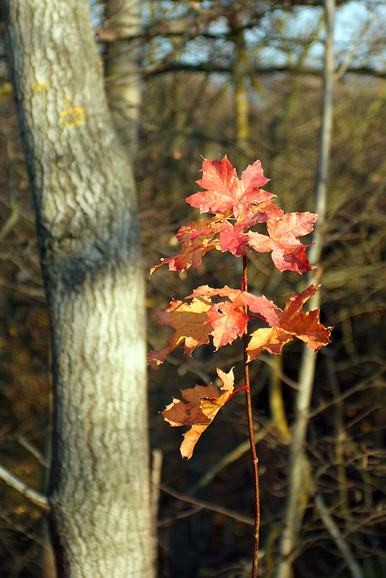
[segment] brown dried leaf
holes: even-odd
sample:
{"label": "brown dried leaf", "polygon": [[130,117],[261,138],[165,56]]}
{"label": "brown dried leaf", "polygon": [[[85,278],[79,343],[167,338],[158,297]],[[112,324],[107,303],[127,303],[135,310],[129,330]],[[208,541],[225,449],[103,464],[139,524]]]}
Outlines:
{"label": "brown dried leaf", "polygon": [[186,425],[192,426],[184,435],[184,439],[180,447],[181,456],[191,459],[195,445],[202,434],[212,422],[220,409],[226,402],[233,391],[234,385],[233,367],[228,374],[217,368],[217,373],[223,384],[220,389],[212,384],[205,386],[197,386],[185,390],[181,390],[182,397],[186,402],[174,398],[171,404],[168,405],[162,413],[165,420],[173,427],[178,427]]}

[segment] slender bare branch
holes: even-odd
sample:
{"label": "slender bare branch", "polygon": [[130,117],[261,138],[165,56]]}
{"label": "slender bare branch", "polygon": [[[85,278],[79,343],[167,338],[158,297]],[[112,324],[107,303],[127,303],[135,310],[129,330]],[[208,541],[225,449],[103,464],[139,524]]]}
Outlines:
{"label": "slender bare branch", "polygon": [[49,468],[49,463],[39,450],[30,442],[24,436],[20,435],[17,439],[18,443],[23,447],[37,460],[39,464],[45,468]]}
{"label": "slender bare branch", "polygon": [[[255,519],[253,518],[214,504],[191,497],[177,492],[173,490],[162,484],[161,483],[160,489],[164,492],[178,500],[191,504],[198,507],[200,509],[205,509],[219,513],[236,520],[237,521],[251,526],[255,526]],[[159,525],[163,525],[163,521],[159,521]]]}
{"label": "slender bare branch", "polygon": [[[216,475],[229,465],[233,463],[243,456],[250,448],[250,440],[248,439],[238,445],[228,453],[223,456],[222,458],[206,471],[204,473],[200,479],[192,486],[188,493],[189,497],[193,495],[200,489],[208,485],[213,480]],[[267,434],[266,428],[262,428],[254,434],[254,440],[255,444],[262,440]]]}
{"label": "slender bare branch", "polygon": [[363,574],[354,556],[348,543],[344,539],[340,531],[323,500],[322,496],[319,493],[315,498],[315,504],[322,520],[325,526],[345,560],[353,578],[363,578]]}
{"label": "slender bare branch", "polygon": [[[151,64],[142,71],[143,78],[171,72],[201,72],[221,74],[231,74],[233,68],[229,65],[225,65],[213,62],[207,62],[195,63],[180,61],[172,61],[165,58],[163,62]],[[250,72],[259,76],[274,74],[289,74],[295,76],[312,76],[321,77],[323,74],[323,70],[316,67],[283,65],[285,66],[274,65],[268,66],[251,67]],[[353,74],[371,76],[378,78],[386,78],[386,71],[377,70],[367,66],[356,67],[348,67],[343,74]]]}
{"label": "slender bare branch", "polygon": [[[282,558],[276,574],[277,578],[290,578],[292,574],[292,559],[291,554],[294,550],[311,489],[310,484],[305,483],[305,474],[310,475],[310,469],[304,452],[309,419],[309,411],[312,395],[316,364],[316,353],[305,346],[303,354],[299,378],[299,389],[296,400],[296,414],[291,444],[288,483],[288,490],[284,526],[280,544],[280,551]],[[325,0],[326,35],[324,67],[324,74],[319,155],[315,194],[315,209],[319,216],[314,232],[313,243],[309,255],[309,259],[312,266],[318,264],[322,253],[324,232],[326,219],[327,193],[327,188],[331,142],[333,111],[333,91],[335,78],[334,57],[334,42],[333,38],[335,10],[335,0]],[[320,292],[309,301],[310,309],[320,309]],[[318,271],[311,273],[310,283],[315,282]]]}
{"label": "slender bare branch", "polygon": [[32,503],[40,508],[46,512],[50,512],[50,507],[49,502],[46,496],[34,490],[27,485],[12,474],[6,469],[0,465],[0,479],[6,484],[20,493],[24,497]]}

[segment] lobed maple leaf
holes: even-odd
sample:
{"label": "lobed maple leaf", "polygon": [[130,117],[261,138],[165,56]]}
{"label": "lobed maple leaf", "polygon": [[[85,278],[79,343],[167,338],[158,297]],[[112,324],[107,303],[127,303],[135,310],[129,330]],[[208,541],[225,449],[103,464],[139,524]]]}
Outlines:
{"label": "lobed maple leaf", "polygon": [[[190,303],[173,300],[166,309],[161,310],[156,313],[159,323],[173,327],[176,332],[169,338],[166,349],[149,351],[148,363],[162,364],[170,352],[183,342],[185,354],[189,356],[199,345],[208,344],[210,335],[216,349],[231,343],[244,334],[250,316],[246,306],[252,312],[264,317],[270,327],[256,330],[251,336],[247,351],[249,361],[255,359],[264,349],[273,354],[280,354],[284,344],[292,340],[294,336],[308,344],[310,348],[316,351],[329,343],[329,337],[332,327],[326,328],[319,322],[317,310],[303,314],[301,310],[304,304],[317,290],[320,285],[312,285],[300,294],[293,296],[287,300],[284,311],[264,296],[257,296],[245,291],[233,289],[227,286],[220,289],[212,288],[206,285],[198,287],[185,299],[192,299]],[[212,301],[217,297],[225,297],[226,301]]]}
{"label": "lobed maple leaf", "polygon": [[210,425],[221,408],[226,402],[233,391],[234,387],[233,367],[228,374],[217,368],[217,373],[223,384],[220,389],[212,384],[205,386],[196,386],[192,388],[181,390],[181,394],[184,401],[173,398],[172,403],[168,405],[162,413],[165,420],[173,427],[178,427],[186,425],[191,427],[184,435],[184,439],[180,447],[181,457],[191,458],[196,444],[202,434]]}
{"label": "lobed maple leaf", "polygon": [[273,194],[263,190],[260,187],[267,183],[268,179],[264,177],[260,161],[256,161],[253,165],[249,165],[243,172],[240,181],[238,178],[237,173],[229,161],[226,156],[221,160],[217,160],[211,161],[203,158],[202,171],[204,176],[196,183],[207,191],[198,192],[188,197],[186,200],[191,206],[199,208],[201,213],[208,213],[223,214],[230,210],[237,216],[237,214],[244,215],[249,212],[247,209],[248,204],[255,204],[264,202],[272,198]]}
{"label": "lobed maple leaf", "polygon": [[297,272],[301,274],[312,269],[307,259],[305,250],[309,245],[300,244],[299,237],[310,233],[318,216],[317,214],[306,212],[304,213],[286,213],[280,218],[276,220],[267,220],[267,226],[268,236],[256,232],[250,231],[247,233],[249,246],[259,252],[267,252],[272,251],[272,259],[275,265],[280,271],[289,270]]}
{"label": "lobed maple leaf", "polygon": [[330,343],[329,337],[333,327],[324,327],[319,321],[319,311],[315,310],[302,314],[301,310],[304,304],[310,297],[316,293],[320,285],[310,285],[308,288],[298,295],[293,296],[288,299],[284,310],[279,312],[277,316],[278,320],[278,324],[273,324],[273,327],[259,329],[252,333],[247,349],[248,357],[248,361],[255,359],[263,350],[267,350],[270,354],[280,354],[284,344],[292,340],[294,336],[306,343],[313,351],[317,351],[322,347]]}
{"label": "lobed maple leaf", "polygon": [[223,252],[228,251],[237,257],[241,256],[245,254],[245,250],[249,240],[248,235],[244,233],[244,228],[239,225],[232,225],[229,221],[225,221],[221,229],[219,237],[221,250]]}
{"label": "lobed maple leaf", "polygon": [[240,297],[239,305],[243,306],[247,305],[253,313],[257,313],[264,316],[269,324],[273,325],[278,322],[278,316],[281,312],[281,309],[264,296],[255,296],[254,294],[238,289],[233,289],[225,285],[224,287],[217,289],[206,286],[197,287],[189,297],[210,297],[215,296],[226,297],[233,302]]}
{"label": "lobed maple leaf", "polygon": [[148,363],[162,364],[165,360],[168,354],[177,347],[180,343],[184,343],[184,350],[186,355],[191,356],[194,349],[203,344],[209,343],[209,335],[213,329],[206,324],[207,318],[207,314],[212,304],[200,299],[195,298],[189,303],[184,303],[178,300],[173,300],[166,309],[157,311],[156,314],[158,321],[161,325],[169,325],[175,329],[175,333],[169,338],[166,348],[159,350],[153,350],[148,353]]}
{"label": "lobed maple leaf", "polygon": [[[259,252],[272,252],[272,259],[280,271],[291,270],[302,273],[311,269],[305,254],[307,246],[300,243],[299,236],[307,234],[311,231],[317,216],[310,213],[285,213],[271,201],[274,195],[260,188],[268,179],[264,178],[260,160],[245,168],[239,181],[236,171],[225,156],[222,160],[210,161],[204,158],[202,167],[203,178],[196,183],[208,190],[196,193],[185,199],[188,203],[204,212],[216,213],[211,220],[200,220],[181,227],[176,235],[183,248],[176,257],[161,259],[161,263],[151,269],[150,274],[167,263],[170,271],[185,270],[192,266],[198,269],[201,265],[203,256],[212,249],[230,252],[237,257],[245,255],[247,245]],[[248,230],[253,226],[267,222],[268,235]],[[219,233],[219,239],[215,238]]]}
{"label": "lobed maple leaf", "polygon": [[[239,181],[236,171],[226,157],[221,160],[210,161],[204,158],[202,167],[203,177],[197,183],[207,190],[196,193],[185,199],[188,203],[204,212],[216,213],[211,220],[200,220],[181,227],[176,235],[183,248],[176,257],[161,259],[161,263],[151,269],[150,274],[167,263],[170,271],[185,270],[192,266],[198,269],[201,265],[203,256],[212,249],[230,252],[237,257],[245,255],[247,245],[258,252],[272,252],[273,262],[280,271],[289,270],[301,273],[311,270],[305,251],[308,246],[301,244],[298,237],[306,235],[312,231],[317,215],[312,213],[285,213],[270,200],[274,195],[260,188],[269,180],[264,177],[260,160],[245,168]],[[268,235],[248,230],[254,225],[266,222]],[[219,239],[215,238],[219,233]]]}
{"label": "lobed maple leaf", "polygon": [[212,334],[214,346],[218,349],[223,346],[231,343],[237,338],[242,336],[245,331],[248,321],[249,316],[245,309],[246,305],[253,313],[257,313],[264,316],[269,324],[278,324],[278,314],[282,311],[273,302],[269,300],[264,296],[259,297],[245,291],[232,289],[226,286],[220,289],[215,289],[208,286],[201,286],[193,291],[191,297],[204,297],[209,300],[213,296],[227,297],[230,301],[225,301],[214,303],[208,311],[207,323],[211,325],[213,329]]}
{"label": "lobed maple leaf", "polygon": [[214,303],[208,313],[208,317],[207,321],[213,328],[211,334],[213,338],[213,343],[217,350],[221,347],[231,343],[237,338],[241,337],[244,333],[248,318],[241,301],[240,298],[236,298],[233,302],[227,301],[219,303]]}
{"label": "lobed maple leaf", "polygon": [[[254,205],[248,204],[247,209],[247,213],[240,211],[236,213],[237,214],[234,225],[225,219],[219,231],[220,233],[220,247],[222,252],[228,251],[237,257],[245,255],[246,247],[249,243],[250,237],[246,230],[260,223],[277,220],[282,218],[285,213],[271,201],[267,201],[258,205]],[[273,250],[271,242],[265,251]]]}
{"label": "lobed maple leaf", "polygon": [[[213,343],[216,349],[231,343],[237,338],[242,336],[248,323],[249,315],[245,309],[246,305],[252,312],[263,316],[269,325],[277,325],[279,321],[279,316],[283,311],[264,296],[259,297],[245,291],[232,289],[226,286],[220,289],[215,289],[208,286],[200,286],[185,298],[193,300],[189,303],[173,300],[167,308],[157,311],[156,315],[159,323],[173,327],[176,332],[169,338],[166,348],[159,350],[151,350],[148,355],[148,363],[163,364],[168,354],[183,342],[186,355],[190,356],[194,350],[201,345],[209,343],[209,336],[213,337]],[[226,301],[213,302],[212,297],[227,297]]]}

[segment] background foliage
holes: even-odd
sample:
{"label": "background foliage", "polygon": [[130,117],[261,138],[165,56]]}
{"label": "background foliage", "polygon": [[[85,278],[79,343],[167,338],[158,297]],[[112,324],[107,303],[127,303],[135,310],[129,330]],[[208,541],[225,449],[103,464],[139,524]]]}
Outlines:
{"label": "background foliage", "polygon": [[[202,2],[147,2],[144,13],[145,34],[142,43],[144,85],[136,171],[141,218],[145,273],[163,257],[177,254],[176,232],[181,224],[198,218],[198,213],[182,200],[197,190],[194,182],[200,178],[201,156],[213,159],[226,154],[240,170],[259,157],[271,182],[265,188],[278,195],[284,211],[312,211],[319,139],[321,88],[320,48],[323,35],[319,2]],[[345,66],[335,85],[334,125],[327,216],[321,272],[323,299],[321,321],[335,327],[330,346],[319,352],[307,446],[314,483],[331,516],[359,562],[363,577],[374,578],[385,572],[381,543],[384,516],[382,459],[384,422],[384,283],[385,89],[378,2],[364,2],[367,9],[349,42],[337,36],[337,67]],[[214,356],[210,346],[198,349],[189,361],[177,349],[159,369],[149,372],[149,408],[152,447],[163,453],[162,484],[158,505],[159,577],[248,576],[253,499],[243,396],[234,396],[201,441],[192,460],[182,462],[178,451],[180,432],[167,427],[158,413],[181,388],[213,381],[217,365],[227,371],[241,359],[241,350],[229,345]],[[2,53],[0,103],[0,463],[37,490],[44,485],[49,425],[49,329],[39,268],[31,197],[11,92]],[[301,357],[301,347],[296,341],[285,348],[282,360],[263,355],[250,365],[261,474],[263,576],[271,576],[275,568],[286,491],[290,425]],[[45,531],[41,513],[4,485],[0,494],[0,576],[50,576],[45,556]],[[171,333],[154,321],[153,310],[166,306],[171,297],[181,298],[199,284],[238,286],[240,261],[208,253],[200,270],[174,274],[162,269],[148,281],[149,348],[157,349]],[[315,501],[309,503],[296,552],[295,577],[352,576]],[[276,273],[268,255],[258,255],[249,266],[250,291],[262,292],[282,307],[290,291],[301,292],[303,280],[294,273]],[[240,118],[235,96],[246,97],[248,132],[240,137]],[[101,51],[111,22],[98,22]],[[273,408],[276,400],[283,400],[285,413],[279,415]],[[244,63],[241,89],[236,75],[240,62]],[[342,10],[359,3],[340,2]],[[308,4],[306,13],[296,4]]]}

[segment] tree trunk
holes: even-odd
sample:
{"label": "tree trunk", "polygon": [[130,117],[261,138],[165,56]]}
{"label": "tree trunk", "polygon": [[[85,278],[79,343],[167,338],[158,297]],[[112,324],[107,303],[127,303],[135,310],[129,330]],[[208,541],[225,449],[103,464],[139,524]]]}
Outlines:
{"label": "tree trunk", "polygon": [[[305,450],[309,418],[309,411],[312,397],[316,366],[316,353],[304,345],[302,360],[299,375],[299,386],[296,399],[296,411],[291,440],[286,507],[280,545],[281,558],[276,573],[276,578],[293,578],[293,562],[297,555],[296,546],[304,516],[312,489],[311,478],[312,474]],[[324,65],[324,76],[318,168],[316,182],[315,207],[319,217],[315,227],[313,238],[313,244],[310,249],[309,257],[310,265],[317,266],[322,253],[323,246],[327,203],[327,189],[333,120],[333,93],[335,77],[334,56],[334,34],[335,0],[325,0],[326,35]],[[321,295],[320,291],[309,300],[308,305],[310,310],[320,309],[321,303]],[[320,279],[320,273],[317,269],[309,274],[309,284],[318,283]]]}
{"label": "tree trunk", "polygon": [[108,43],[105,60],[107,80],[107,92],[109,104],[115,126],[122,142],[129,150],[131,157],[135,159],[138,125],[139,109],[141,98],[140,81],[140,68],[138,60],[139,50],[142,41],[141,34],[143,33],[140,16],[141,0],[108,0],[106,4],[107,28],[116,37],[114,41]]}
{"label": "tree trunk", "polygon": [[52,470],[49,497],[52,513],[54,544],[59,576],[84,577],[147,577],[152,575],[149,494],[143,275],[138,244],[138,220],[131,164],[114,131],[104,95],[102,68],[94,40],[87,0],[3,0],[6,21],[8,50],[26,153],[33,188],[41,262],[51,322],[54,401]]}

